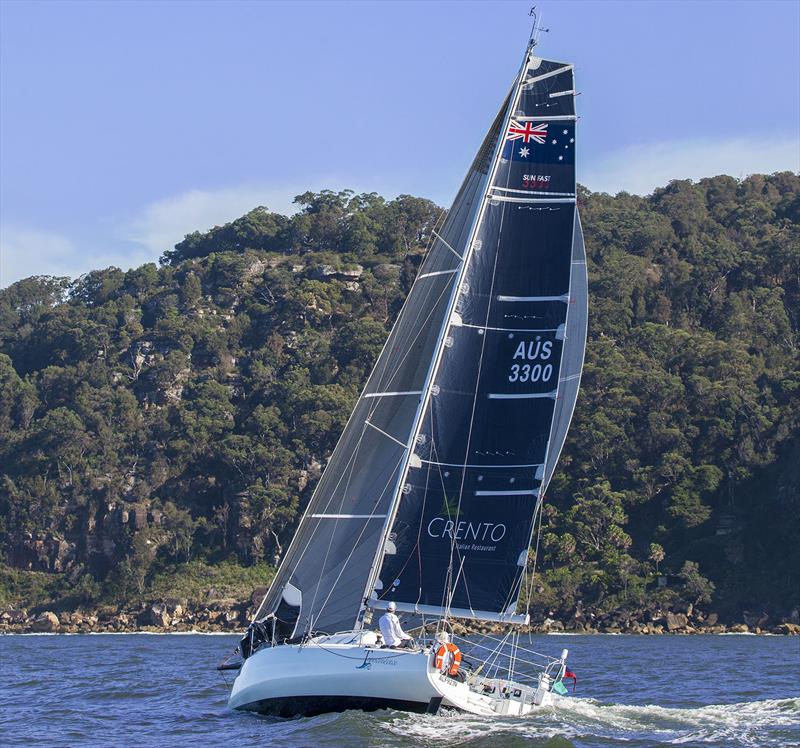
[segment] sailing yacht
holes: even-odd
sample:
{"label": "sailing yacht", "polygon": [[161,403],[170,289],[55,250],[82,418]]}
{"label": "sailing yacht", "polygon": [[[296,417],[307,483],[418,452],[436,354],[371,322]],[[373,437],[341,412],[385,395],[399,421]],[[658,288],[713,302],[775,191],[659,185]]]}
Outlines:
{"label": "sailing yacht", "polygon": [[[578,394],[587,330],[587,273],[575,182],[576,123],[573,65],[536,57],[532,38],[513,83],[487,133],[443,223],[439,226],[404,306],[335,449],[268,592],[238,649],[243,659],[227,667],[238,670],[228,704],[233,708],[290,717],[350,709],[394,708],[433,713],[443,706],[483,715],[522,715],[554,701],[553,693],[564,693],[567,650],[553,657],[532,652],[519,645],[519,630],[530,621],[528,612],[518,612],[518,601],[532,580],[529,548],[541,516],[543,498],[563,446]],[[391,604],[422,631],[412,648],[390,649],[382,645],[373,620]],[[426,638],[427,634],[451,631],[454,620],[491,623],[503,633],[480,644],[454,637]],[[467,656],[460,664],[451,655],[460,644]],[[537,666],[533,676],[520,663]]]}

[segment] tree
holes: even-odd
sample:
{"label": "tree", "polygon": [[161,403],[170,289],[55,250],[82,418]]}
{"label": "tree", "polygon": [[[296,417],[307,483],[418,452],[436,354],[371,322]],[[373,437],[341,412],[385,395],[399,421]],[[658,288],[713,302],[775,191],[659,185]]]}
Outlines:
{"label": "tree", "polygon": [[656,567],[656,574],[659,574],[659,564],[665,559],[665,553],[663,547],[656,543],[651,543],[649,546],[649,552],[648,559],[654,563]]}
{"label": "tree", "polygon": [[[90,573],[101,595],[144,595],[156,574],[200,555],[209,562],[233,554],[238,564],[274,563],[283,552],[418,271],[424,249],[446,212],[423,198],[325,190],[297,196],[298,212],[289,218],[260,207],[211,231],[191,233],[162,259],[125,272],[112,268],[90,272],[76,282],[39,275],[0,290],[0,554],[4,562],[46,568],[56,553],[76,580]],[[580,599],[585,611],[625,610],[634,615],[671,597],[713,606],[723,616],[760,605],[778,620],[800,604],[797,553],[800,419],[798,341],[800,318],[800,177],[789,172],[737,180],[727,177],[671,183],[648,197],[578,192],[587,245],[591,318],[582,387],[570,433],[546,497],[535,605],[569,614]],[[648,587],[650,569],[658,571],[667,554],[685,582],[666,591]]]}

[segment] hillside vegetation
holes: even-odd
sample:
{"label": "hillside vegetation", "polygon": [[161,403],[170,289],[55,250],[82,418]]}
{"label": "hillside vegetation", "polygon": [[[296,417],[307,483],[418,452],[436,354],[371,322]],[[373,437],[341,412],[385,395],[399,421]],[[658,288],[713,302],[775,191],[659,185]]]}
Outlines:
{"label": "hillside vegetation", "polygon": [[[259,208],[224,226],[189,236],[155,263],[131,270],[101,269],[77,279],[33,276],[0,292],[0,603],[88,605],[156,597],[172,587],[187,595],[242,594],[259,577],[268,582],[415,276],[440,208],[422,198],[324,192],[298,196],[299,213],[290,218]],[[641,616],[654,608],[699,608],[738,621],[743,614],[790,618],[800,602],[800,461],[797,336],[800,313],[800,178],[783,174],[673,182],[648,197],[580,192],[590,271],[590,329],[583,387],[567,445],[547,498],[533,601],[534,614],[568,617],[587,611]]]}

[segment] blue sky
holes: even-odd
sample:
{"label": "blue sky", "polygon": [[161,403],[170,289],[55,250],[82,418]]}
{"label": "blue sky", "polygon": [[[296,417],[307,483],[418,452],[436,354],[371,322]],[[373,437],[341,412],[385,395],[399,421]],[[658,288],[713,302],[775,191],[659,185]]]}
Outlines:
{"label": "blue sky", "polygon": [[[298,192],[325,187],[423,195],[445,205],[452,197],[519,64],[529,30],[528,2],[111,2],[24,2],[0,0],[0,287],[31,274],[79,274],[95,267],[128,267],[153,260],[189,232],[230,220],[259,204],[285,212]],[[800,168],[800,4],[791,0],[753,2],[610,2],[547,0],[538,4],[549,32],[541,37],[540,54],[576,63],[579,114],[579,180],[594,190],[646,193],[671,179]]]}

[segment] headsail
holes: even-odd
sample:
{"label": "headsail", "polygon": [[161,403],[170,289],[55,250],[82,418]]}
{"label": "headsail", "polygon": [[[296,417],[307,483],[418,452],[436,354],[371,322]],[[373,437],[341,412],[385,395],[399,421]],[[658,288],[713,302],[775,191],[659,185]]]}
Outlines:
{"label": "headsail", "polygon": [[574,88],[572,65],[531,57],[530,50],[513,92],[510,109],[481,210],[459,278],[453,310],[442,339],[443,349],[426,395],[417,433],[370,605],[378,607],[395,600],[400,610],[498,620],[513,620],[537,510],[563,444],[576,400],[585,346],[587,286],[584,248],[576,205]]}
{"label": "headsail", "polygon": [[355,627],[398,494],[420,416],[420,408],[463,264],[463,257],[487,188],[487,180],[510,101],[508,97],[486,136],[442,227],[439,229],[397,321],[319,483],[256,619],[275,618],[278,639],[312,630],[332,632]]}

